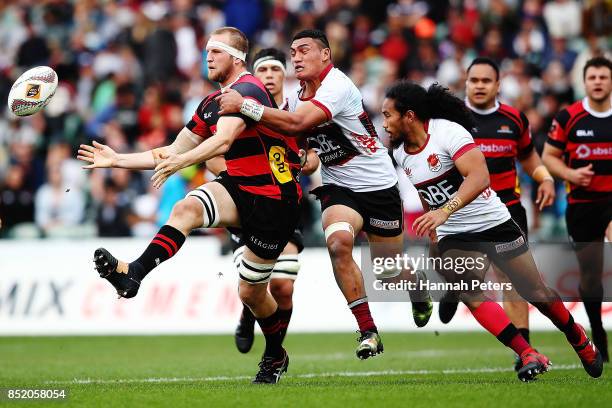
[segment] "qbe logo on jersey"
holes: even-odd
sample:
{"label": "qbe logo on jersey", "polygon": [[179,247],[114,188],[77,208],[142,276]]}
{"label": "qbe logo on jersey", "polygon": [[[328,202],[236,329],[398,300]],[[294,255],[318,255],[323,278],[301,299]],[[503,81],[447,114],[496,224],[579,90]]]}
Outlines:
{"label": "qbe logo on jersey", "polygon": [[448,180],[442,180],[437,183],[418,187],[418,192],[425,202],[429,205],[430,209],[435,209],[441,206],[449,200],[458,189]]}

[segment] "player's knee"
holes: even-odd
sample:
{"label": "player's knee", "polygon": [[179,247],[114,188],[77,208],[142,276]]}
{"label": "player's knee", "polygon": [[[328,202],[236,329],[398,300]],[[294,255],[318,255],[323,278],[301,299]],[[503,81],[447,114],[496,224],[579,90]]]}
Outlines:
{"label": "player's knee", "polygon": [[270,282],[270,291],[272,295],[279,305],[284,304],[291,303],[293,292],[293,281],[288,279],[272,279]]}
{"label": "player's knee", "polygon": [[187,199],[182,199],[175,204],[172,210],[170,218],[177,220],[190,220],[197,219],[201,214],[201,206],[197,205],[199,204],[193,200]]}
{"label": "player's knee", "polygon": [[248,306],[253,306],[261,303],[265,300],[266,294],[266,286],[263,284],[256,285],[246,284],[241,284],[239,287],[239,296],[241,301]]}
{"label": "player's knee", "polygon": [[329,253],[333,262],[342,262],[346,261],[350,257],[352,257],[352,251],[353,243],[352,239],[351,239],[337,235],[336,236],[332,236],[328,239],[327,244]]}

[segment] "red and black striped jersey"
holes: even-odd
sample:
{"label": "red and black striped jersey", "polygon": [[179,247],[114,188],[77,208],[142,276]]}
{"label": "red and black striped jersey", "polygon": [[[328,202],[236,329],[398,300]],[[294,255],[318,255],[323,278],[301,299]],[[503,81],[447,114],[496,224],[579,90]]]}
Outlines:
{"label": "red and black striped jersey", "polygon": [[520,202],[520,187],[516,167],[516,160],[524,158],[532,152],[534,148],[531,138],[530,126],[527,118],[523,113],[508,105],[496,102],[496,107],[486,111],[478,110],[468,105],[473,112],[476,122],[476,128],[471,132],[476,143],[486,158],[487,165],[490,175],[490,186],[497,194],[506,206],[510,206]]}
{"label": "red and black striped jersey", "polygon": [[564,160],[567,166],[574,169],[593,164],[592,170],[595,174],[588,187],[580,187],[568,183],[569,192],[568,197],[569,203],[601,201],[612,201],[612,110],[603,113],[592,111],[588,106],[586,98],[560,111],[554,119],[548,136],[547,143],[562,150],[564,154]]}
{"label": "red and black striped jersey", "polygon": [[[296,138],[285,136],[262,125],[241,114],[229,114],[223,116],[237,116],[243,118],[247,125],[246,129],[235,139],[228,151],[224,154],[228,175],[234,179],[242,190],[254,194],[281,200],[301,199],[301,190],[298,180],[300,169],[301,171]],[[220,90],[210,94],[201,102],[191,120],[187,125],[188,129],[205,139],[215,134],[218,120],[220,119],[219,106],[215,99],[220,94]],[[250,74],[241,77],[230,87],[238,92],[245,98],[251,99],[265,106],[276,108],[276,104],[266,88],[258,79]]]}

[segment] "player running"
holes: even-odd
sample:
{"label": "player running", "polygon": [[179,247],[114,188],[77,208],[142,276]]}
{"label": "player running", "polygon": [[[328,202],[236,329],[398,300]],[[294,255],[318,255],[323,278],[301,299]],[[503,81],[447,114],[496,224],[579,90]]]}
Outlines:
{"label": "player running", "polygon": [[[336,280],[358,324],[361,335],[356,353],[359,358],[364,359],[384,351],[382,342],[370,312],[361,272],[352,255],[354,239],[361,230],[366,231],[372,256],[393,256],[403,250],[403,211],[394,167],[371,122],[364,109],[360,92],[348,77],[332,65],[330,46],[325,34],[318,30],[305,30],[292,37],[291,58],[297,78],[302,85],[297,93],[289,96],[289,112],[257,105],[234,92],[225,92],[218,99],[223,112],[241,112],[256,121],[284,133],[307,135],[310,149],[308,157],[318,156],[322,165],[323,185],[313,191],[321,203],[323,228]],[[432,306],[428,295],[411,293],[414,321],[420,328],[426,324],[431,314]],[[406,275],[406,279],[415,280],[415,275],[408,276],[407,271],[391,269],[378,277],[395,279],[400,275]],[[316,170],[317,160],[310,160],[302,170],[306,173]]]}
{"label": "player running", "polygon": [[586,94],[585,98],[560,111],[553,122],[543,154],[544,161],[554,175],[566,181],[569,189],[567,200],[566,221],[569,235],[573,242],[580,269],[580,281],[579,292],[584,304],[591,326],[593,341],[602,353],[604,360],[609,361],[607,335],[602,323],[601,312],[603,296],[602,275],[603,271],[604,251],[604,240],[612,241],[612,61],[603,57],[596,57],[586,62],[583,72]]}
{"label": "player running", "polygon": [[[278,304],[278,311],[282,326],[281,338],[284,338],[290,321],[293,309],[292,297],[294,289],[294,282],[297,278],[300,267],[298,255],[304,248],[301,228],[296,228],[278,259],[272,271],[269,287],[270,292]],[[267,48],[259,51],[253,58],[253,73],[264,85],[270,93],[279,109],[288,110],[288,102],[284,95],[284,83],[286,72],[286,57],[282,51],[272,48]],[[254,326],[256,319],[250,309],[245,305],[240,316],[240,320],[235,332],[235,345],[241,353],[249,353],[254,341]],[[234,262],[239,269],[245,244],[241,231],[232,229],[230,238],[233,250]],[[223,162],[220,157],[214,161]]]}
{"label": "player running", "polygon": [[[282,326],[276,301],[267,291],[268,282],[277,259],[294,231],[298,220],[298,203],[301,196],[300,187],[296,180],[300,165],[295,140],[269,130],[240,114],[219,115],[215,97],[222,91],[216,91],[207,96],[198,107],[193,117],[170,146],[135,154],[117,154],[108,147],[94,142],[94,146],[80,146],[79,159],[92,163],[85,168],[106,167],[120,167],[132,169],[156,169],[152,181],[157,188],[172,174],[180,169],[220,155],[225,155],[227,172],[215,180],[199,187],[175,204],[167,224],[163,226],[141,256],[129,263],[118,260],[102,247],[94,252],[94,260],[97,271],[115,287],[120,297],[130,298],[136,295],[143,279],[151,270],[177,253],[193,228],[240,227],[246,245],[239,268],[240,281],[239,288],[240,298],[253,312],[265,336],[266,346],[254,383],[276,383],[287,369],[289,361],[288,356],[282,345]],[[270,107],[277,106],[262,83],[246,70],[247,40],[242,32],[232,27],[224,27],[213,32],[206,47],[209,79],[219,83],[224,88],[232,88],[254,102]]]}
{"label": "player running", "polygon": [[[390,136],[395,160],[406,172],[429,211],[415,221],[413,227],[418,236],[436,233],[439,241],[437,245],[442,258],[488,259],[509,277],[521,296],[527,299],[562,331],[577,353],[586,371],[593,377],[601,376],[603,369],[602,357],[587,336],[583,328],[575,322],[558,295],[543,283],[529,249],[524,234],[511,217],[509,211],[489,185],[489,177],[485,159],[467,129],[473,128],[473,118],[463,102],[438,85],[432,85],[427,91],[414,83],[403,81],[395,84],[388,90],[383,104],[384,126]],[[518,371],[518,378],[526,382],[547,371],[550,361],[531,347],[497,303],[485,298],[478,287],[460,293],[460,297],[481,325],[521,357],[523,365]],[[471,277],[481,279],[487,268],[475,268],[461,275],[451,270],[442,271],[449,282],[464,281]]]}
{"label": "player running", "polygon": [[[520,188],[516,168],[517,160],[525,171],[539,184],[536,201],[539,210],[552,204],[555,198],[554,180],[542,163],[532,143],[529,123],[525,114],[497,100],[500,85],[499,68],[495,62],[488,58],[481,57],[473,60],[467,70],[466,93],[466,105],[471,111],[475,120],[475,128],[471,129],[471,135],[485,157],[490,177],[490,188],[495,191],[500,200],[505,204],[512,218],[521,229],[528,240],[528,229],[526,212],[520,201]],[[529,315],[528,304],[513,290],[504,292],[504,301],[503,306],[508,316],[529,344]],[[452,319],[457,307],[457,302],[441,302],[439,311],[442,322],[447,323]],[[495,267],[497,275],[501,281],[507,282],[508,278]],[[520,369],[521,359],[517,357],[515,365],[516,370]]]}

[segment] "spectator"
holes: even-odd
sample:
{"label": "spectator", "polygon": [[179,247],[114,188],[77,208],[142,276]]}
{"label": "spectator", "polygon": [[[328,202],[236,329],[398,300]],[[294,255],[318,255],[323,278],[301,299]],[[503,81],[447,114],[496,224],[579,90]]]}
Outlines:
{"label": "spectator", "polygon": [[21,166],[17,165],[9,167],[4,178],[3,182],[0,182],[0,217],[3,221],[2,229],[0,231],[0,236],[5,236],[10,233],[12,227],[24,223],[33,223],[34,219],[34,198],[31,190],[26,187],[25,182],[25,172]]}
{"label": "spectator", "polygon": [[64,235],[70,227],[76,226],[84,219],[85,201],[81,189],[70,188],[64,183],[61,168],[61,163],[50,162],[46,169],[48,178],[48,183],[44,184],[36,193],[35,200],[35,221],[37,225],[42,231],[45,236]]}
{"label": "spectator", "polygon": [[131,216],[131,211],[128,203],[120,199],[120,187],[110,178],[104,182],[103,198],[97,213],[96,220],[98,231],[98,236],[105,237],[126,237],[131,235],[130,224],[129,220]]}
{"label": "spectator", "polygon": [[579,35],[581,31],[582,17],[581,7],[578,1],[572,0],[554,0],[545,4],[543,10],[543,16],[546,22],[551,37],[571,39]]}

